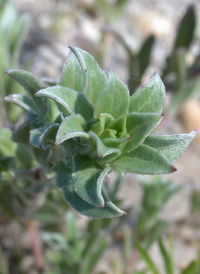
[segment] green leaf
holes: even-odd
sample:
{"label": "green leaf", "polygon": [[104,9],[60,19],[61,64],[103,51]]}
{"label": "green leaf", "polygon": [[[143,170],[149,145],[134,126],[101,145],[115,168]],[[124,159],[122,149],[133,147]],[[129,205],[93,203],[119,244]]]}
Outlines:
{"label": "green leaf", "polygon": [[48,125],[46,125],[46,126],[35,129],[30,131],[30,143],[36,148],[42,148],[41,146],[40,139],[41,135],[43,134],[48,127]]}
{"label": "green leaf", "polygon": [[38,113],[38,109],[35,103],[31,98],[24,95],[18,94],[12,94],[14,95],[10,95],[4,98],[5,101],[13,103],[17,105],[26,111],[31,111],[35,113],[36,114]]}
{"label": "green leaf", "polygon": [[17,144],[13,142],[12,142],[11,138],[12,134],[12,131],[10,129],[4,128],[0,128],[0,154],[5,157],[10,156],[14,156],[17,148]]}
{"label": "green leaf", "polygon": [[165,266],[165,270],[167,274],[172,274],[174,273],[173,264],[173,260],[171,255],[167,250],[164,245],[163,241],[160,239],[159,239],[158,243],[159,245],[161,255],[162,253],[162,258]]}
{"label": "green leaf", "polygon": [[79,92],[82,92],[84,88],[84,78],[83,71],[79,62],[75,54],[71,51],[70,52],[65,62],[62,73],[62,74],[59,85],[70,88]]}
{"label": "green leaf", "polygon": [[196,25],[196,18],[194,8],[195,7],[191,5],[186,12],[181,21],[179,25],[176,38],[174,44],[174,50],[178,48],[183,47],[187,49],[190,46],[193,39],[195,27]]}
{"label": "green leaf", "polygon": [[132,95],[130,99],[130,103],[129,112],[135,112],[154,113],[161,113],[164,105],[165,99],[165,88],[161,79],[158,73],[155,73],[155,74],[145,85],[140,88]]}
{"label": "green leaf", "polygon": [[40,121],[44,118],[47,111],[48,110],[47,105],[45,101],[37,98],[34,96],[36,92],[40,90],[45,88],[46,86],[41,82],[39,78],[35,77],[33,74],[26,71],[21,70],[17,69],[9,69],[11,70],[7,70],[5,73],[11,77],[25,89],[31,96],[35,102],[39,111],[38,120]]}
{"label": "green leaf", "polygon": [[100,138],[94,133],[92,132],[88,132],[89,136],[96,142],[97,148],[97,152],[99,157],[102,158],[103,158],[108,155],[113,154],[119,154],[122,152],[119,149],[113,148],[108,147],[104,145]]}
{"label": "green leaf", "polygon": [[30,142],[34,147],[39,148],[45,150],[50,147],[54,146],[56,137],[56,135],[58,128],[59,125],[58,124],[54,124],[48,125],[48,124],[43,127],[38,128],[31,131],[30,134]]}
{"label": "green leaf", "polygon": [[99,239],[97,238],[96,242],[94,247],[88,255],[89,256],[85,257],[83,266],[81,267],[80,274],[85,274],[92,273],[93,270],[95,266],[100,259],[102,255],[103,255],[105,251],[108,246],[109,243],[107,238],[103,238]]}
{"label": "green leaf", "polygon": [[64,87],[60,86],[54,86],[38,91],[35,95],[40,97],[44,96],[54,100],[55,101],[65,108],[69,114],[81,114],[86,120],[90,120],[93,116],[93,108],[84,96],[84,95],[80,93],[69,88]]}
{"label": "green leaf", "polygon": [[0,156],[0,172],[5,171],[7,171],[10,167],[14,159],[14,157],[5,157],[1,158]]}
{"label": "green leaf", "polygon": [[34,123],[37,116],[33,115],[35,114],[30,114],[32,115],[29,115],[25,122],[23,123],[13,132],[12,139],[15,142],[25,144],[29,144],[29,139],[30,131],[33,123],[33,121]]}
{"label": "green leaf", "polygon": [[149,270],[152,274],[159,274],[158,270],[157,270],[155,265],[153,261],[151,259],[146,251],[142,246],[137,243],[136,245],[137,251],[138,251],[140,256],[142,259],[146,264]]}
{"label": "green leaf", "polygon": [[56,138],[56,145],[58,145],[71,138],[79,137],[88,138],[89,138],[89,136],[86,132],[87,128],[87,125],[85,121],[82,116],[78,114],[79,115],[72,115],[68,117],[65,118],[65,119],[60,126],[57,133]]}
{"label": "green leaf", "polygon": [[46,86],[41,82],[39,78],[35,77],[32,73],[18,69],[9,69],[11,70],[7,70],[5,73],[11,77],[23,87],[34,99],[34,94],[38,91],[45,88]]}
{"label": "green leaf", "polygon": [[188,134],[184,134],[164,135],[161,136],[157,135],[151,135],[146,138],[144,142],[144,144],[149,146],[159,151],[171,162],[172,162],[179,158],[188,146],[197,133],[197,130],[195,130]]}
{"label": "green leaf", "polygon": [[121,115],[123,116],[120,116],[116,119],[109,122],[107,126],[107,128],[114,129],[117,131],[117,137],[119,138],[124,137],[127,133],[126,122],[127,116],[125,115]]}
{"label": "green leaf", "polygon": [[127,88],[122,81],[118,78],[116,74],[110,71],[109,71],[107,76],[107,80],[104,88],[101,92],[95,108],[95,115],[98,115],[102,113],[107,113],[111,114],[114,118],[116,118],[124,114],[126,115],[128,113],[129,103],[130,101],[129,96],[129,92]]}
{"label": "green leaf", "polygon": [[104,207],[104,200],[102,194],[102,185],[104,178],[107,174],[107,173],[111,171],[111,168],[109,167],[103,170],[98,166],[95,163],[92,159],[80,155],[76,155],[73,160],[73,172],[72,176],[74,180],[74,189],[77,194],[84,200],[90,204],[91,204],[97,207]]}
{"label": "green leaf", "polygon": [[143,75],[145,71],[149,64],[152,50],[155,41],[155,37],[152,35],[150,35],[145,41],[142,46],[138,54],[139,61],[140,73],[141,77]]}
{"label": "green leaf", "polygon": [[185,269],[180,273],[183,274],[198,274],[197,270],[198,272],[198,265],[197,261],[193,261],[185,268],[187,269]]}
{"label": "green leaf", "polygon": [[60,125],[55,123],[50,125],[49,125],[45,131],[44,131],[40,137],[40,143],[43,150],[45,150],[49,148],[53,147],[56,141],[56,136],[59,126]]}
{"label": "green leaf", "polygon": [[91,55],[87,52],[81,49],[73,47],[70,47],[70,48],[76,56],[79,62],[83,72],[84,76],[84,88],[83,92],[90,103],[91,103],[94,107],[99,97],[99,95],[104,86],[105,81],[106,81],[104,72],[101,69],[97,63]]}
{"label": "green leaf", "polygon": [[120,156],[114,161],[109,165],[115,170],[119,172],[135,173],[140,174],[163,174],[170,173],[176,170],[166,158],[160,153],[156,150],[152,148],[145,145],[140,145],[138,148],[133,151],[129,153],[126,153]]}
{"label": "green leaf", "polygon": [[64,197],[67,202],[76,210],[80,213],[90,218],[105,218],[118,217],[123,215],[126,213],[117,208],[103,193],[103,198],[105,202],[105,204],[103,208],[93,206],[82,199],[81,198],[74,190],[74,182],[72,177],[71,170],[65,167],[64,163],[61,162],[54,167],[54,171],[55,171],[57,176],[56,180],[57,182],[57,186],[61,188],[64,194]]}
{"label": "green leaf", "polygon": [[128,134],[130,139],[127,144],[123,151],[131,151],[133,150],[144,141],[144,140],[150,133],[160,122],[162,118],[163,117],[159,114],[151,113],[139,113],[133,112],[128,114],[127,119],[126,125]]}
{"label": "green leaf", "polygon": [[110,114],[106,113],[101,113],[103,114],[99,114],[98,117],[97,121],[92,124],[91,129],[91,130],[99,136],[102,134],[105,128],[108,124],[111,121],[115,119]]}

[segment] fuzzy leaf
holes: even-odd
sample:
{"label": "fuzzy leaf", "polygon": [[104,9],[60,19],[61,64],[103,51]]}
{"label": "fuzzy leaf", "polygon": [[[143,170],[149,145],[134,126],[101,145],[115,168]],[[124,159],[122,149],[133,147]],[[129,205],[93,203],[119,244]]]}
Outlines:
{"label": "fuzzy leaf", "polygon": [[122,81],[118,78],[116,74],[110,71],[109,72],[107,76],[107,80],[104,88],[101,92],[95,108],[95,115],[98,115],[102,113],[108,113],[112,115],[115,118],[128,113],[129,103],[130,101],[129,96],[129,92],[127,88]]}
{"label": "fuzzy leaf", "polygon": [[91,103],[94,107],[99,97],[100,92],[103,88],[105,81],[106,81],[104,72],[101,69],[97,63],[91,55],[87,52],[81,49],[73,47],[70,47],[70,48],[76,56],[81,66],[84,76],[84,88],[83,92],[90,103]]}
{"label": "fuzzy leaf", "polygon": [[105,113],[103,113],[98,115],[98,119],[97,122],[93,123],[91,127],[91,130],[97,134],[99,137],[102,134],[106,126],[110,121],[114,120],[114,119],[111,114]]}
{"label": "fuzzy leaf", "polygon": [[116,171],[125,173],[126,172],[130,173],[145,174],[163,174],[170,173],[176,170],[166,158],[160,153],[156,150],[152,148],[145,145],[140,145],[138,148],[133,151],[129,153],[126,153],[117,158],[113,163],[110,163],[110,166]]}
{"label": "fuzzy leaf", "polygon": [[60,86],[53,86],[55,87],[51,87],[38,91],[35,95],[40,97],[43,96],[47,97],[54,100],[65,108],[69,114],[81,114],[86,120],[90,120],[92,118],[93,114],[93,108],[84,96],[84,95],[73,90],[72,89]]}
{"label": "fuzzy leaf", "polygon": [[145,85],[140,88],[132,95],[130,99],[130,103],[129,112],[134,112],[153,113],[161,113],[164,105],[165,99],[165,88],[161,79],[158,73],[155,73],[155,74]]}
{"label": "fuzzy leaf", "polygon": [[84,78],[83,71],[79,62],[75,54],[71,51],[70,51],[63,68],[61,79],[59,84],[62,86],[70,88],[79,92],[82,92],[84,88]]}
{"label": "fuzzy leaf", "polygon": [[45,150],[54,146],[56,138],[56,136],[59,126],[59,125],[55,123],[50,125],[49,125],[47,129],[44,131],[40,137],[40,143],[43,150]]}
{"label": "fuzzy leaf", "polygon": [[121,115],[123,116],[119,116],[117,119],[110,121],[110,122],[107,127],[113,129],[115,129],[117,132],[117,137],[119,138],[123,137],[127,134],[126,123],[127,116],[125,115]]}
{"label": "fuzzy leaf", "polygon": [[127,151],[131,151],[133,150],[144,141],[144,140],[150,133],[160,122],[162,118],[163,117],[159,114],[149,113],[139,113],[133,112],[128,114],[126,123],[127,131],[130,137],[130,139],[127,144],[123,152]]}
{"label": "fuzzy leaf", "polygon": [[32,130],[30,133],[30,142],[34,147],[39,148],[45,150],[50,147],[54,146],[56,135],[58,128],[59,125],[58,124],[54,124],[48,125],[48,124],[43,127],[36,129]]}
{"label": "fuzzy leaf", "polygon": [[35,103],[31,98],[24,95],[18,94],[12,94],[14,95],[10,95],[4,98],[5,101],[13,103],[17,105],[26,111],[31,111],[35,113],[36,114],[38,113],[38,109]]}
{"label": "fuzzy leaf", "polygon": [[112,148],[105,146],[101,140],[96,134],[92,132],[88,132],[89,136],[96,142],[98,155],[101,158],[103,158],[108,155],[113,154],[119,154],[122,152],[118,149],[114,148]]}
{"label": "fuzzy leaf", "polygon": [[95,163],[92,159],[84,157],[80,155],[78,155],[74,157],[73,164],[73,172],[72,176],[74,180],[74,189],[77,194],[84,200],[90,204],[91,204],[97,207],[103,207],[104,205],[104,200],[102,194],[102,185],[104,178],[107,174],[107,173],[111,171],[111,168],[109,167],[103,170],[98,166]]}
{"label": "fuzzy leaf", "polygon": [[5,73],[11,77],[25,89],[31,96],[36,103],[38,110],[39,108],[38,116],[38,120],[40,120],[40,121],[44,118],[46,113],[48,109],[47,106],[46,101],[42,100],[40,100],[34,96],[35,93],[40,90],[45,88],[46,86],[40,80],[40,79],[33,75],[33,74],[26,71],[21,70],[17,69],[9,69],[11,70],[7,70]]}
{"label": "fuzzy leaf", "polygon": [[79,115],[72,115],[68,117],[65,118],[65,119],[60,126],[57,133],[56,138],[56,145],[58,145],[67,140],[71,138],[80,137],[89,138],[89,136],[86,132],[87,128],[87,125],[85,121],[82,116],[78,114]]}
{"label": "fuzzy leaf", "polygon": [[41,82],[39,78],[35,77],[32,73],[18,69],[9,69],[11,70],[7,70],[5,73],[11,77],[23,87],[34,99],[34,94],[38,91],[45,88],[46,86]]}
{"label": "fuzzy leaf", "polygon": [[103,193],[103,198],[105,202],[104,208],[96,207],[84,201],[74,190],[74,184],[73,179],[71,174],[71,170],[65,167],[64,163],[58,163],[54,168],[54,172],[55,170],[57,177],[56,175],[57,186],[61,188],[64,194],[64,197],[67,202],[76,210],[80,213],[90,218],[105,218],[118,217],[123,215],[126,213],[117,208]]}
{"label": "fuzzy leaf", "polygon": [[195,136],[197,131],[195,130],[188,134],[183,134],[165,135],[161,136],[157,135],[151,135],[146,138],[144,142],[144,144],[149,146],[159,151],[171,162],[172,162],[179,158],[188,146],[192,140]]}
{"label": "fuzzy leaf", "polygon": [[30,143],[36,148],[43,148],[41,147],[40,138],[41,136],[45,131],[48,127],[49,126],[43,126],[45,127],[38,128],[30,131]]}

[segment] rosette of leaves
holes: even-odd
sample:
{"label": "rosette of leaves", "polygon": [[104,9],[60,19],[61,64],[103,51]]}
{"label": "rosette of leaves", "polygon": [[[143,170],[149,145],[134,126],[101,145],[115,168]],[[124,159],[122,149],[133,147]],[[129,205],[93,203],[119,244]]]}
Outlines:
{"label": "rosette of leaves", "polygon": [[[70,52],[64,66],[59,85],[48,86],[30,73],[18,70],[10,70],[5,72],[17,81],[31,94],[31,98],[23,96],[14,95],[6,99],[15,103],[28,110],[28,117],[25,123],[13,134],[15,142],[21,140],[24,128],[31,129],[29,139],[32,146],[44,153],[52,152],[53,157],[45,155],[46,162],[50,161],[56,174],[57,186],[62,189],[66,201],[80,213],[92,218],[109,218],[126,214],[111,202],[104,192],[103,182],[106,175],[113,170],[122,173],[153,174],[173,173],[176,169],[172,164],[184,151],[195,135],[196,131],[186,134],[161,136],[150,134],[161,121],[163,117],[162,111],[165,100],[165,88],[157,72],[149,81],[130,97],[127,86],[111,71],[103,72],[89,52],[70,46]],[[54,151],[62,151],[62,158],[55,156]]]}

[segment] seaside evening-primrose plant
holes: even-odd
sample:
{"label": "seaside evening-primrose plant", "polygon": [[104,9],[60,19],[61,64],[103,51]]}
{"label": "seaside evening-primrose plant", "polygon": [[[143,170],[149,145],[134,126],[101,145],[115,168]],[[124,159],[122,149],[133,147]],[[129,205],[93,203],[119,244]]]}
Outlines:
{"label": "seaside evening-primrose plant", "polygon": [[5,72],[21,85],[31,96],[21,95],[15,95],[7,96],[5,100],[17,104],[28,112],[25,122],[17,128],[12,137],[13,141],[26,145],[27,149],[31,149],[43,168],[47,170],[52,169],[56,174],[57,186],[62,189],[66,201],[79,212],[91,218],[107,218],[119,216],[126,214],[111,202],[104,192],[103,182],[106,175],[113,171],[121,173],[154,174],[163,174],[173,172],[177,170],[172,164],[185,150],[195,135],[196,130],[188,134],[155,136],[150,134],[162,120],[163,116],[162,111],[165,100],[165,88],[157,72],[149,81],[130,97],[127,87],[112,71],[104,72],[89,53],[79,48],[70,47],[70,52],[64,66],[59,84],[44,82],[28,72],[14,69]]}

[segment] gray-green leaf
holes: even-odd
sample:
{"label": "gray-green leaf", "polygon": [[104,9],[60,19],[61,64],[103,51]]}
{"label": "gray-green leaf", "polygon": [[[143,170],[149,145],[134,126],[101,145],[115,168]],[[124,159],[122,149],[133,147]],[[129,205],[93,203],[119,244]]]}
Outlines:
{"label": "gray-green leaf", "polygon": [[127,173],[148,174],[163,174],[170,173],[177,170],[176,169],[176,168],[172,166],[168,159],[160,153],[157,150],[145,145],[140,145],[138,148],[133,151],[129,153],[126,153],[118,157],[114,162],[110,163],[110,166],[115,170],[119,172]]}
{"label": "gray-green leaf", "polygon": [[97,63],[91,55],[87,52],[81,49],[73,47],[70,47],[70,48],[76,56],[79,62],[83,72],[84,76],[84,87],[83,92],[90,103],[91,103],[94,107],[99,97],[100,92],[103,88],[105,81],[106,81],[104,72],[101,69]]}
{"label": "gray-green leaf", "polygon": [[98,115],[102,113],[108,113],[112,115],[115,118],[128,113],[129,103],[130,103],[129,92],[127,88],[114,72],[109,71],[107,76],[107,80],[104,88],[101,92],[95,108],[95,115]]}
{"label": "gray-green leaf", "polygon": [[14,94],[12,95],[6,96],[4,99],[5,101],[13,103],[17,105],[26,111],[31,111],[35,113],[36,114],[38,113],[38,109],[35,103],[31,98],[21,94]]}
{"label": "gray-green leaf", "polygon": [[90,120],[93,116],[93,109],[91,105],[87,100],[84,95],[80,93],[69,88],[64,87],[60,86],[53,86],[55,87],[51,87],[38,91],[35,95],[40,97],[44,96],[54,100],[65,108],[69,114],[81,114],[86,120]]}
{"label": "gray-green leaf", "polygon": [[165,88],[161,79],[158,73],[155,73],[155,74],[145,85],[140,88],[132,95],[130,99],[130,103],[129,112],[135,112],[154,113],[161,113],[164,105],[165,99]]}
{"label": "gray-green leaf", "polygon": [[104,207],[104,200],[102,194],[102,185],[104,178],[107,174],[107,173],[111,171],[111,168],[109,167],[103,170],[98,166],[95,163],[92,159],[80,155],[76,155],[73,160],[73,172],[72,176],[74,180],[74,189],[77,194],[84,200],[90,204],[91,204],[97,207]]}
{"label": "gray-green leaf", "polygon": [[90,136],[86,133],[87,127],[87,125],[83,117],[79,114],[77,115],[72,115],[68,117],[65,118],[65,119],[60,126],[57,133],[56,138],[56,145],[58,145],[67,140],[71,138],[80,137],[89,138]]}
{"label": "gray-green leaf", "polygon": [[75,54],[71,51],[70,52],[65,62],[62,73],[62,74],[59,85],[70,88],[79,92],[82,92],[84,88],[84,78],[83,71],[79,62]]}
{"label": "gray-green leaf", "polygon": [[74,184],[71,172],[71,170],[65,167],[64,163],[59,163],[54,167],[54,171],[56,172],[57,177],[56,179],[58,187],[59,187],[63,190],[65,200],[76,210],[80,213],[89,217],[90,218],[105,218],[118,217],[123,215],[126,213],[117,208],[103,193],[103,199],[104,197],[105,204],[103,208],[97,207],[94,206],[84,201],[74,190]]}
{"label": "gray-green leaf", "polygon": [[188,146],[194,137],[195,137],[197,130],[195,130],[188,134],[185,134],[164,135],[158,136],[160,135],[151,135],[146,138],[144,142],[144,144],[149,146],[159,151],[171,162],[172,162],[179,158]]}
{"label": "gray-green leaf", "polygon": [[160,122],[162,118],[163,117],[159,114],[151,113],[139,113],[133,112],[128,114],[126,123],[127,131],[128,135],[129,133],[130,139],[127,144],[123,151],[130,151],[134,150],[137,146],[141,144],[144,140],[150,133]]}

